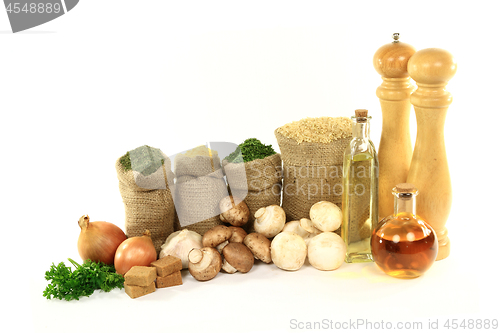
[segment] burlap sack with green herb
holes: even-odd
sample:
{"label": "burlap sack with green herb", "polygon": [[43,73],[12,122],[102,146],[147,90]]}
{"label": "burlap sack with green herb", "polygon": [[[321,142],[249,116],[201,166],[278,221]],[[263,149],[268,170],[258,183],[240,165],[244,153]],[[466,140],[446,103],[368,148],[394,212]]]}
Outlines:
{"label": "burlap sack with green herb", "polygon": [[254,215],[259,208],[271,205],[280,205],[281,201],[281,190],[282,180],[281,159],[280,154],[276,153],[272,155],[264,158],[242,163],[230,163],[226,160],[223,160],[223,166],[229,187],[232,195],[243,200],[247,205],[250,211],[250,217],[248,223],[242,227],[248,232],[253,232]]}
{"label": "burlap sack with green herb", "polygon": [[352,138],[351,122],[348,118],[342,117],[337,118],[324,117],[320,118],[306,118],[300,121],[288,124],[275,130],[275,135],[279,145],[283,162],[283,196],[282,205],[287,217],[287,221],[298,220],[302,218],[308,218],[311,206],[318,201],[330,201],[342,208],[342,169],[344,152]]}
{"label": "burlap sack with green herb", "polygon": [[217,225],[222,224],[219,217],[220,214],[219,203],[221,199],[228,195],[227,187],[220,164],[220,160],[216,152],[213,152],[212,156],[188,156],[181,154],[177,155],[174,162],[176,177],[175,194],[174,198],[178,218],[175,228],[177,230],[187,229],[198,233],[202,235],[208,230]]}
{"label": "burlap sack with green herb", "polygon": [[125,208],[125,232],[128,237],[141,236],[147,228],[151,233],[152,240],[158,255],[167,237],[174,231],[174,224],[175,208],[171,190],[173,185],[174,175],[171,170],[170,159],[158,149],[142,146],[130,152],[118,159],[115,164],[119,183],[119,188]]}

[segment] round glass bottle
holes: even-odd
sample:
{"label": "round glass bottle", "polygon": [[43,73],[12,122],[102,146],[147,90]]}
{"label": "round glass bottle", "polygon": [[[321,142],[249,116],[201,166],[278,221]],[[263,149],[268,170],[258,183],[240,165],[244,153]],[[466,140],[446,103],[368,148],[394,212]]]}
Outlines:
{"label": "round glass bottle", "polygon": [[418,191],[413,184],[403,183],[398,185],[393,189],[394,201],[394,214],[387,217],[381,220],[372,234],[371,243],[372,256],[377,266],[390,276],[400,278],[415,278],[420,276],[432,266],[438,254],[438,240],[435,232],[428,223],[416,215],[416,198]]}

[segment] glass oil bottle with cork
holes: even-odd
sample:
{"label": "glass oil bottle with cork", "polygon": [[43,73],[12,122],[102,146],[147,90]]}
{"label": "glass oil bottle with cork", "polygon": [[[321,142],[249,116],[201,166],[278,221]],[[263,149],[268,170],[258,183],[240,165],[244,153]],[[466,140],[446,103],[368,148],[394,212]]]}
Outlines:
{"label": "glass oil bottle with cork", "polygon": [[376,228],[372,236],[371,245],[373,258],[378,267],[390,276],[401,278],[415,278],[420,276],[431,267],[437,257],[438,251],[438,239],[436,234],[432,227],[424,220],[416,215],[416,198],[418,191],[413,184],[406,183],[402,183],[393,188],[394,202],[394,214],[382,219]]}
{"label": "glass oil bottle with cork", "polygon": [[347,247],[345,262],[350,263],[373,261],[370,243],[372,233],[378,221],[378,159],[375,147],[369,136],[369,126],[371,118],[368,114],[368,110],[358,109],[352,118],[353,124],[353,138],[344,153],[343,170],[343,193],[342,204],[343,218],[341,232],[342,237]]}

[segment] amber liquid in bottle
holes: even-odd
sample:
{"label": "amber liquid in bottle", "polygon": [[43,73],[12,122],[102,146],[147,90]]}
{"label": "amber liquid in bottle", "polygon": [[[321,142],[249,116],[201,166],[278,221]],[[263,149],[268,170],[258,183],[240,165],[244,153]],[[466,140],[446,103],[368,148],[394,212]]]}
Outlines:
{"label": "amber liquid in bottle", "polygon": [[438,243],[436,234],[430,225],[425,221],[414,214],[415,210],[415,206],[414,202],[417,191],[410,193],[401,193],[397,189],[401,184],[394,189],[394,193],[396,197],[395,208],[395,214],[387,217],[380,221],[372,236],[371,243],[372,255],[376,264],[388,275],[400,278],[414,278],[420,276],[431,267],[436,258],[438,250]]}

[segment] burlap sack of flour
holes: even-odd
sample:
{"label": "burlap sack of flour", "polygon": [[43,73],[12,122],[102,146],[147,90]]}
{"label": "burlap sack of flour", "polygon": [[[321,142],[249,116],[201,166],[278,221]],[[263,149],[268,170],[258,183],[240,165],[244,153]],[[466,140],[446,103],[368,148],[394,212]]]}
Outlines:
{"label": "burlap sack of flour", "polygon": [[347,118],[349,131],[342,135],[330,142],[309,142],[305,141],[299,142],[283,135],[276,129],[275,133],[280,149],[283,162],[283,196],[282,205],[287,217],[287,221],[298,220],[302,218],[308,218],[311,206],[318,201],[330,201],[342,208],[342,171],[344,151],[351,140],[350,122]]}
{"label": "burlap sack of flour", "polygon": [[184,154],[179,154],[175,157],[174,162],[176,178],[174,200],[178,218],[175,228],[177,230],[186,229],[197,232],[202,235],[208,230],[217,225],[222,224],[219,217],[220,214],[219,203],[221,199],[228,195],[227,187],[221,167],[219,158],[216,152],[212,151],[211,156],[188,156]]}
{"label": "burlap sack of flour", "polygon": [[119,188],[125,208],[125,232],[128,237],[142,236],[146,229],[150,231],[153,243],[158,254],[167,237],[174,231],[174,223],[175,209],[172,194],[172,190],[174,175],[171,170],[170,159],[158,149],[146,146],[142,146],[128,153],[117,160],[115,166],[119,182]]}
{"label": "burlap sack of flour", "polygon": [[231,193],[235,197],[243,200],[247,205],[250,211],[250,217],[248,223],[242,227],[248,232],[253,232],[254,215],[259,208],[271,205],[281,205],[282,170],[280,153],[279,153],[264,158],[242,163],[229,163],[223,159],[223,167]]}

